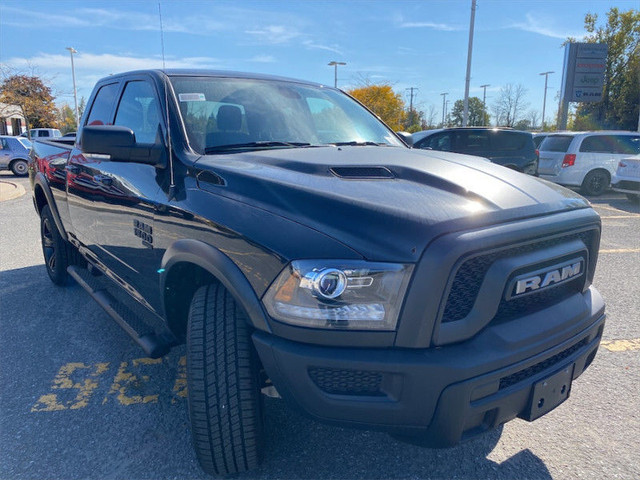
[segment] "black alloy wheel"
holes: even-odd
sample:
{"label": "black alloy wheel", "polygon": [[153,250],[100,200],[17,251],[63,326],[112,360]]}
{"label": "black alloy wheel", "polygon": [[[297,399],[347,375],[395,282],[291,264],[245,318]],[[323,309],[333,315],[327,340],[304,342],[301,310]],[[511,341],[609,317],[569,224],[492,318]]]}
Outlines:
{"label": "black alloy wheel", "polygon": [[609,188],[610,180],[610,176],[608,172],[604,170],[594,170],[587,174],[582,184],[582,191],[587,195],[598,196],[605,192]]}

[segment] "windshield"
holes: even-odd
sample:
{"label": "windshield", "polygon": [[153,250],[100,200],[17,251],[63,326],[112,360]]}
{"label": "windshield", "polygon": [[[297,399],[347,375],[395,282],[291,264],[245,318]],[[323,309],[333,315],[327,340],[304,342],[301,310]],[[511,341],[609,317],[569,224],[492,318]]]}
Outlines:
{"label": "windshield", "polygon": [[388,128],[355,101],[336,90],[283,81],[211,77],[170,77],[178,99],[182,116],[192,148],[199,153],[211,153],[237,150],[275,148],[294,148],[324,145],[370,145],[403,146]]}
{"label": "windshield", "polygon": [[24,138],[18,138],[18,140],[24,147],[28,149],[32,148],[32,144],[28,139]]}

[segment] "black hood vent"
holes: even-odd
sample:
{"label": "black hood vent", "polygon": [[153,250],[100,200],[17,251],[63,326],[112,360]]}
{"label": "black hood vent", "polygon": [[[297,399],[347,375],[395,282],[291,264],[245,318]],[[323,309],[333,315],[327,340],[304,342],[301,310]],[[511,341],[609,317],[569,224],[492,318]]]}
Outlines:
{"label": "black hood vent", "polygon": [[348,166],[344,167],[334,167],[330,168],[330,172],[337,177],[351,179],[392,179],[396,177],[388,168],[380,166]]}

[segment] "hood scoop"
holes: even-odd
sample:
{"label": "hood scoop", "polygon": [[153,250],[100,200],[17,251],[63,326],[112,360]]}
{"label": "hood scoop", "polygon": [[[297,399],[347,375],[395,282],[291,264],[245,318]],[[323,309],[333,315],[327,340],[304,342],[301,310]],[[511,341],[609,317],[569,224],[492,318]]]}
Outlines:
{"label": "hood scoop", "polygon": [[340,167],[331,167],[329,172],[338,177],[348,179],[394,179],[395,176],[388,168],[380,166],[342,166]]}

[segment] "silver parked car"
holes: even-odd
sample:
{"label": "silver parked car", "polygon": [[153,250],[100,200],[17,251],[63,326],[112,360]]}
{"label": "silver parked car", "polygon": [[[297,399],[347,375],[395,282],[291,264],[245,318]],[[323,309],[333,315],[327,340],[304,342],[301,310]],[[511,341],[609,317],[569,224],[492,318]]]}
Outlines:
{"label": "silver parked car", "polygon": [[0,136],[0,170],[4,170],[8,169],[12,171],[15,176],[26,176],[28,171],[29,154],[32,146],[30,141],[24,137]]}

